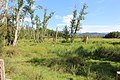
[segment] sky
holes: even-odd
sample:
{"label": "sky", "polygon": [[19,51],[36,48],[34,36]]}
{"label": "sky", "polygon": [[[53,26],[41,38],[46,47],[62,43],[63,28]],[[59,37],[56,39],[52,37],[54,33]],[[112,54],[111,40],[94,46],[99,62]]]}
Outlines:
{"label": "sky", "polygon": [[[54,15],[49,22],[48,27],[50,29],[51,29],[55,30],[57,26],[59,30],[63,30],[64,26],[67,25],[69,26],[70,25],[70,21],[72,17],[73,10],[74,10],[76,6],[77,11],[80,12],[83,4],[86,3],[88,7],[86,11],[89,14],[85,15],[85,19],[86,20],[82,21],[82,26],[81,24],[82,29],[78,32],[86,33],[84,32],[98,32],[100,33],[105,32],[120,31],[120,0],[35,0],[35,5],[40,5],[44,7],[42,8],[46,8],[48,9],[48,13],[52,11],[55,11],[55,13]],[[38,10],[40,11],[35,11],[35,14],[39,14],[39,17],[40,15],[42,20],[43,16],[43,10]]]}

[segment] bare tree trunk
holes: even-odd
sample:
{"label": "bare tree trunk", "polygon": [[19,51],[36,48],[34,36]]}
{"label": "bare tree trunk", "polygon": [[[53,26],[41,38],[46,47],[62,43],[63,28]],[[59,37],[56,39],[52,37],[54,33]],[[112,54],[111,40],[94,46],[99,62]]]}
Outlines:
{"label": "bare tree trunk", "polygon": [[47,31],[47,22],[45,25],[44,32],[44,37],[46,35]]}
{"label": "bare tree trunk", "polygon": [[0,11],[2,7],[4,2],[3,0],[0,0]]}
{"label": "bare tree trunk", "polygon": [[33,34],[33,39],[35,42],[36,39],[35,34],[35,30],[36,29],[32,28]]}
{"label": "bare tree trunk", "polygon": [[5,20],[6,18],[6,25],[7,23],[7,19],[8,7],[8,0],[6,0],[5,4],[4,15],[2,21],[3,24]]}
{"label": "bare tree trunk", "polygon": [[13,23],[15,26],[15,16],[16,12],[15,14],[16,10],[16,0],[13,0],[14,6],[14,11],[13,9],[14,18]]}
{"label": "bare tree trunk", "polygon": [[16,23],[17,24],[15,32],[15,36],[13,44],[13,46],[16,46],[17,44],[18,33],[19,27],[19,20],[20,14],[20,10],[19,8],[17,16]]}
{"label": "bare tree trunk", "polygon": [[0,59],[0,80],[6,80],[5,77],[5,73],[4,64],[4,60],[2,59]]}
{"label": "bare tree trunk", "polygon": [[[2,20],[3,25],[4,23],[6,30],[7,28],[7,22],[8,10],[8,1],[10,0],[6,0],[4,10],[4,14]],[[5,38],[4,37],[4,47],[6,43]],[[2,0],[2,4],[4,5],[4,0]],[[7,33],[6,31],[5,34]]]}
{"label": "bare tree trunk", "polygon": [[55,42],[57,42],[57,38],[58,32],[58,26],[56,29],[55,40]]}

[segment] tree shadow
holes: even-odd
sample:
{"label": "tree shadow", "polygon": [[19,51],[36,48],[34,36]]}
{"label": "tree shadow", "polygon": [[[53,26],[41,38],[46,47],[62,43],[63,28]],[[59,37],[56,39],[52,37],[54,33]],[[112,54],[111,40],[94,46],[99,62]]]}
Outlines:
{"label": "tree shadow", "polygon": [[113,42],[110,44],[116,45],[120,45],[120,42]]}
{"label": "tree shadow", "polygon": [[33,58],[27,62],[34,64],[36,66],[40,65],[43,66],[51,67],[52,65],[59,64],[62,62],[60,59],[56,58],[44,59],[46,58]]}
{"label": "tree shadow", "polygon": [[120,69],[120,67],[114,66],[113,66],[108,62],[95,62],[94,64],[93,62],[90,68],[91,72],[96,72],[96,74],[98,78],[103,77],[112,77],[113,78],[114,77],[115,79],[116,71],[119,71]]}
{"label": "tree shadow", "polygon": [[[98,80],[111,80],[111,78],[115,78],[116,72],[117,71],[119,71],[120,70],[120,66],[114,65],[116,66],[111,65],[111,63],[109,62],[102,62],[104,61],[98,62],[89,62],[83,61],[87,59],[88,61],[93,55],[91,50],[91,53],[88,49],[87,51],[83,46],[80,46],[79,48],[74,51],[69,52],[71,51],[69,51],[63,54],[70,54],[66,56],[65,55],[58,58],[48,58],[50,59],[42,58],[34,58],[28,61],[30,63],[34,64],[36,66],[45,66],[51,68],[56,71],[60,71],[58,72],[62,71],[62,72],[74,74],[75,73],[76,75],[80,75],[87,76],[89,74],[87,70],[90,69],[90,73],[94,73],[96,74],[95,79]],[[76,57],[71,55],[72,54],[77,54],[77,56]]]}
{"label": "tree shadow", "polygon": [[50,68],[55,71],[66,73],[74,74],[77,75],[81,75],[85,76],[87,73],[83,70],[85,66],[86,68],[86,65],[83,59],[77,56],[73,56],[75,57],[68,57],[64,58],[66,57],[62,58],[56,58],[44,59],[46,58],[42,59],[38,58],[34,58],[28,61],[26,61],[36,66],[45,66]]}
{"label": "tree shadow", "polygon": [[75,54],[76,54],[81,57],[86,58],[87,58],[91,57],[93,52],[90,51],[86,49],[82,46],[81,46],[75,50]]}
{"label": "tree shadow", "polygon": [[[117,66],[110,65],[112,64],[109,62],[104,62],[100,61],[102,62],[91,62],[87,63],[91,66],[87,67],[90,68],[90,72],[92,73],[96,73],[96,75],[97,79],[95,80],[98,80],[99,77],[99,80],[109,80],[110,79],[111,80],[111,78],[115,78],[116,72],[117,71],[119,71],[120,70],[120,66],[115,65]],[[94,51],[90,50],[92,51],[90,51],[86,49],[82,46],[79,47],[79,48],[75,50],[75,53],[79,55],[78,56],[87,59],[85,60],[94,59],[95,55],[94,57]],[[99,60],[103,60],[103,58],[101,59],[100,57]],[[115,55],[114,56],[115,58]]]}

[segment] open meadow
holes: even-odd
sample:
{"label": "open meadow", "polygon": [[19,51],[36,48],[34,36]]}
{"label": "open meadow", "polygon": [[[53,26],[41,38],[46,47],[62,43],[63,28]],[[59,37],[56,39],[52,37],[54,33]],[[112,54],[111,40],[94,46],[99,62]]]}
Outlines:
{"label": "open meadow", "polygon": [[0,0],[0,80],[120,80],[120,16],[120,0],[92,0],[94,1],[88,0]]}
{"label": "open meadow", "polygon": [[90,38],[87,45],[86,44],[80,40],[82,39],[77,38],[74,43],[63,43],[62,40],[58,39],[60,40],[56,43],[54,43],[50,40],[46,42],[40,43],[36,43],[32,41],[28,40],[19,40],[18,42],[18,46],[16,47],[10,46],[6,46],[4,52],[1,57],[2,58],[5,60],[5,68],[6,78],[8,78],[14,80],[115,80],[116,75],[116,71],[119,71],[120,69],[120,39],[112,39],[94,38]]}

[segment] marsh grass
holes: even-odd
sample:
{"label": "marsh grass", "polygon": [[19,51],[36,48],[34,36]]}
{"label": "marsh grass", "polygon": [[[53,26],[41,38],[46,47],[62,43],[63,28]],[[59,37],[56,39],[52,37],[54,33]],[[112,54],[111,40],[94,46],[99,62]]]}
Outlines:
{"label": "marsh grass", "polygon": [[[53,43],[50,39],[49,42],[37,43],[33,42],[30,40],[20,40],[19,39],[17,48],[14,48],[10,46],[9,47],[5,47],[5,49],[2,57],[5,61],[6,77],[11,79],[14,80],[115,80],[115,77],[116,71],[120,70],[120,67],[119,58],[117,58],[120,54],[120,46],[119,44],[120,40],[118,39],[109,39],[97,38],[93,38],[89,39],[88,44],[83,43],[81,40],[82,39],[77,38],[74,43],[64,43],[58,42],[53,44]],[[112,54],[113,57],[110,57],[109,54]],[[102,54],[103,57],[101,57],[101,52]]]}

